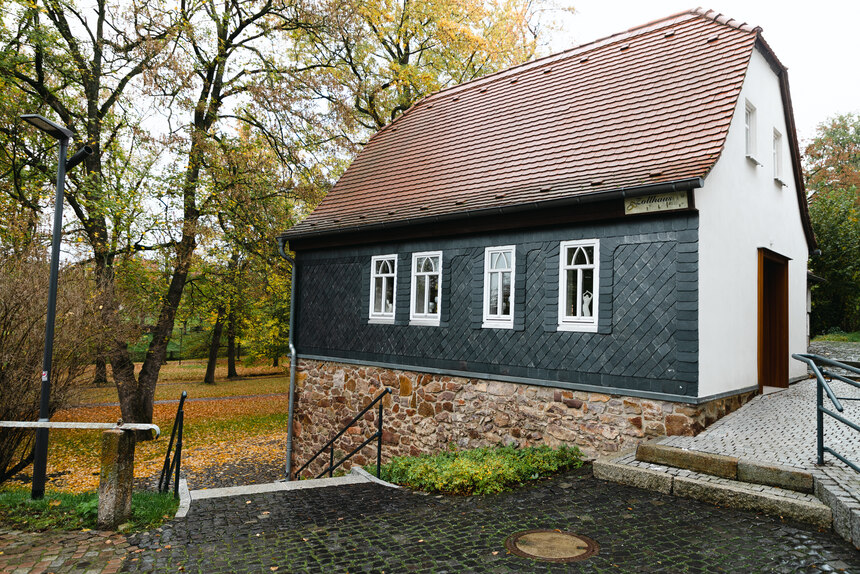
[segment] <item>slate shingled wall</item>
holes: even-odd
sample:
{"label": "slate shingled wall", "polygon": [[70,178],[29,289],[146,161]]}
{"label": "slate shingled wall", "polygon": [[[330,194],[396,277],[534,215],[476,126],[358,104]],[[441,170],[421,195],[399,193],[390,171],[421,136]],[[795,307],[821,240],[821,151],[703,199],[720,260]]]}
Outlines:
{"label": "slate shingled wall", "polygon": [[[698,339],[697,329],[698,215],[684,214],[629,218],[620,221],[449,238],[299,252],[296,344],[301,358],[337,360],[554,387],[677,400],[697,397]],[[557,331],[559,242],[566,240],[600,238],[599,332],[595,333]],[[481,329],[482,277],[485,246],[517,245],[514,329]],[[440,326],[409,326],[410,269],[412,252],[443,251],[442,313]],[[371,256],[398,253],[398,268],[395,325],[368,324]]]}

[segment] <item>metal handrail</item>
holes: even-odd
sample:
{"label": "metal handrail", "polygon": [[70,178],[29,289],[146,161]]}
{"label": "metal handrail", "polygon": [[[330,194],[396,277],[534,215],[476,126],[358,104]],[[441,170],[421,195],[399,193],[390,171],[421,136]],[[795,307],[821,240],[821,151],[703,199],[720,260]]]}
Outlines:
{"label": "metal handrail", "polygon": [[[167,450],[164,463],[158,485],[158,491],[164,493],[168,492],[170,483],[171,475],[175,475],[174,482],[174,497],[179,499],[179,486],[181,463],[182,440],[184,421],[184,403],[187,397],[187,391],[182,391]],[[176,448],[175,455],[172,461],[170,457],[174,442],[174,438],[176,438]]]}
{"label": "metal handrail", "polygon": [[860,383],[841,375],[819,367],[817,363],[845,370],[860,376],[860,369],[844,363],[813,354],[793,354],[792,357],[797,360],[806,363],[811,369],[817,380],[816,391],[817,441],[817,465],[825,465],[824,452],[829,453],[859,473],[860,467],[832,449],[824,445],[824,418],[825,414],[855,430],[860,432],[860,425],[837,414],[824,406],[824,392],[839,413],[845,412],[841,401],[860,400],[860,398],[852,397],[837,397],[828,383],[828,379],[835,379],[860,389]]}
{"label": "metal handrail", "polygon": [[[386,387],[383,391],[348,423],[331,439],[322,447],[301,467],[297,470],[293,476],[288,478],[297,479],[304,470],[321,454],[328,448],[329,452],[329,465],[314,478],[319,478],[328,473],[330,477],[337,468],[375,439],[377,440],[377,477],[379,477],[381,469],[381,456],[383,425],[383,404],[379,402],[386,395],[391,393],[391,389]],[[352,426],[370,410],[378,402],[377,431],[348,454],[335,463],[334,458],[334,443]]]}

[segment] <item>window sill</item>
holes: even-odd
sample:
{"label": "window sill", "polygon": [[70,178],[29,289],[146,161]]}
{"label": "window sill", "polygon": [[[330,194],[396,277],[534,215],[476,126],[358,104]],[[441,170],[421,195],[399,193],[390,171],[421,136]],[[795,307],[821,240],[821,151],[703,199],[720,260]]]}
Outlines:
{"label": "window sill", "polygon": [[395,317],[372,317],[368,319],[368,324],[395,324]]}
{"label": "window sill", "polygon": [[746,158],[750,163],[751,163],[759,167],[761,167],[764,165],[753,156],[748,154],[747,153]]}
{"label": "window sill", "polygon": [[781,178],[775,176],[774,181],[774,182],[777,186],[782,187],[788,187],[788,184],[784,182]]}
{"label": "window sill", "polygon": [[438,318],[434,319],[426,318],[411,318],[409,324],[411,326],[440,326],[440,321]]}
{"label": "window sill", "polygon": [[559,323],[557,331],[582,332],[597,332],[598,327],[596,322],[592,323],[574,323],[571,322],[567,323]]}
{"label": "window sill", "polygon": [[482,324],[482,328],[501,329],[514,329],[513,321],[499,321],[485,320]]}

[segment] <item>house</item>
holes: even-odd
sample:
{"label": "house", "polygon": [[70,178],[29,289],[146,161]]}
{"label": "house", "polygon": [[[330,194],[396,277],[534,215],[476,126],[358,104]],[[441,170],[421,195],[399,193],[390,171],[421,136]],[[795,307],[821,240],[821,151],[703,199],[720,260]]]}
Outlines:
{"label": "house", "polygon": [[806,262],[815,242],[808,218],[786,70],[755,27],[698,8],[430,95],[374,135],[317,210],[280,237],[296,254],[295,345],[300,359],[296,419],[296,456],[320,445],[384,385],[395,391],[386,402],[386,452],[391,455],[499,443],[577,444],[589,454],[612,451],[650,436],[695,433],[768,387],[784,387],[807,373],[789,354],[806,351]]}

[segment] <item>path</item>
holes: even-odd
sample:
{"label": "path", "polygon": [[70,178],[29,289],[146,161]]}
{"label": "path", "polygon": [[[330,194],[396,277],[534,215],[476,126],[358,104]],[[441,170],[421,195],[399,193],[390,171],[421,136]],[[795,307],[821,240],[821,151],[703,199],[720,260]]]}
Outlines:
{"label": "path", "polygon": [[[167,524],[159,530],[130,537],[133,549],[123,567],[126,572],[204,572],[208,574],[240,572],[448,572],[453,573],[570,572],[735,572],[860,571],[860,555],[832,533],[742,511],[728,509],[595,480],[588,468],[509,493],[480,497],[427,496],[372,484],[202,500],[194,502],[187,517]],[[576,565],[537,562],[506,553],[504,542],[514,532],[538,528],[559,529],[589,536],[601,546],[598,554]]]}

